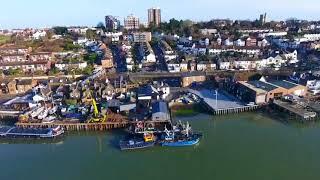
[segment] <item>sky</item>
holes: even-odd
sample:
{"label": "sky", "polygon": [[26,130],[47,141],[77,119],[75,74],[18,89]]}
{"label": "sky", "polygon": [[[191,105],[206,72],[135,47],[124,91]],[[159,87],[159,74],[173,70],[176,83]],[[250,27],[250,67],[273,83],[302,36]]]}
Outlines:
{"label": "sky", "polygon": [[147,22],[147,9],[153,7],[160,7],[162,11],[162,20],[169,20],[170,18],[185,19],[190,19],[196,21],[204,21],[217,18],[242,19],[249,19],[253,20],[258,18],[260,14],[266,12],[269,20],[284,20],[293,17],[300,19],[312,20],[316,20],[320,19],[320,0],[4,0],[1,2],[0,19],[0,29],[25,28],[40,28],[56,26],[65,26],[78,25],[94,26],[104,21],[104,15],[111,15],[118,16],[122,22],[124,17],[130,14],[134,14],[140,18],[142,22]]}

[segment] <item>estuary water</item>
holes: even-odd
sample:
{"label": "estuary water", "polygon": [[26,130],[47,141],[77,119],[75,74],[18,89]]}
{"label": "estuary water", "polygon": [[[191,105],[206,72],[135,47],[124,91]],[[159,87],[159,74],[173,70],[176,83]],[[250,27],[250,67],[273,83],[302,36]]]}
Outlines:
{"label": "estuary water", "polygon": [[150,149],[128,152],[122,152],[117,148],[116,143],[124,135],[120,130],[106,133],[77,133],[66,136],[62,141],[53,143],[37,142],[3,142],[0,146],[0,180],[127,180],[181,180],[215,180],[303,180],[320,180],[320,128],[317,124],[307,125],[282,123],[263,114],[257,113],[245,113],[236,115],[220,116],[199,115],[192,117],[176,119],[190,122],[194,129],[203,132],[204,136],[199,145],[193,147],[173,148],[157,147]]}

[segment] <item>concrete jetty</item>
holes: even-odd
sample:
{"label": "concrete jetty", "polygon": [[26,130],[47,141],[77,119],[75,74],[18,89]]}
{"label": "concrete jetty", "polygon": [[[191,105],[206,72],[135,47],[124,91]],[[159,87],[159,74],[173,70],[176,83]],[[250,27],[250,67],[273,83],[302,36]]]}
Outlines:
{"label": "concrete jetty", "polygon": [[292,116],[292,114],[299,118],[303,120],[312,120],[316,118],[317,117],[317,113],[313,111],[311,111],[297,104],[293,103],[286,102],[278,100],[274,100],[273,103],[276,107],[286,111],[290,113]]}
{"label": "concrete jetty", "polygon": [[233,113],[237,113],[251,111],[255,110],[260,106],[256,105],[247,105],[241,102],[237,99],[225,93],[220,92],[218,91],[205,89],[201,90],[199,90],[190,89],[187,91],[198,96],[201,100],[204,105],[208,107],[208,109],[212,111],[215,115],[221,115]]}

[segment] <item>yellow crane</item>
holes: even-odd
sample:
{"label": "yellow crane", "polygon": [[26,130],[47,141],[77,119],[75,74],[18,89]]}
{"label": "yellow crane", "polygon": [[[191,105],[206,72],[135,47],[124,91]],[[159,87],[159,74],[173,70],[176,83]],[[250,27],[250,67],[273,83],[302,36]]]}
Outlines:
{"label": "yellow crane", "polygon": [[93,116],[90,118],[88,122],[91,123],[97,123],[106,122],[107,117],[108,116],[104,115],[99,114],[99,113],[96,101],[94,97],[92,96],[92,92],[90,92],[90,95],[92,100],[93,112]]}

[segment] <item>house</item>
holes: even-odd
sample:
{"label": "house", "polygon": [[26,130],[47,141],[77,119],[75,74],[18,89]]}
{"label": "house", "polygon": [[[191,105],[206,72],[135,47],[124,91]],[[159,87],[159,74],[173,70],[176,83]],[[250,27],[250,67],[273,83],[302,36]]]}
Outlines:
{"label": "house", "polygon": [[17,82],[14,80],[3,80],[0,84],[0,94],[17,94],[17,90],[16,85]]}
{"label": "house", "polygon": [[205,55],[207,51],[207,50],[206,46],[196,46],[193,50],[193,54],[196,55]]}
{"label": "house", "polygon": [[165,99],[169,96],[170,92],[170,87],[162,81],[160,82],[155,81],[154,83],[153,81],[153,87],[158,91],[161,98],[162,99],[164,100]]}
{"label": "house", "polygon": [[248,37],[245,42],[245,43],[247,47],[257,46],[257,39],[256,38]]}
{"label": "house", "polygon": [[82,62],[83,61],[75,62],[66,62],[60,61],[56,63],[55,66],[55,67],[61,71],[68,69],[80,69],[82,70],[86,68],[88,64],[86,64],[88,63],[84,61]]}
{"label": "house", "polygon": [[242,59],[238,59],[234,60],[233,65],[234,68],[237,69],[251,70],[255,70],[257,67],[257,62],[259,62],[259,60],[254,58],[240,58]]}
{"label": "house", "polygon": [[226,40],[225,38],[224,45],[227,46],[233,46],[234,44],[232,40],[228,38]]}
{"label": "house", "polygon": [[37,85],[37,81],[33,79],[27,79],[25,80],[18,80],[16,85],[18,93],[21,94],[21,93],[25,93],[30,90],[32,90],[33,87]]}
{"label": "house", "polygon": [[206,76],[201,74],[202,73],[197,73],[199,74],[186,74],[182,76],[182,87],[187,87],[196,82],[204,82],[206,80]]}
{"label": "house", "polygon": [[268,41],[265,39],[261,39],[263,40],[258,40],[257,42],[257,46],[262,48],[265,47],[269,46],[270,45]]}
{"label": "house", "polygon": [[151,32],[136,32],[134,33],[133,34],[133,41],[136,43],[146,42],[150,42],[152,40],[152,36]]}
{"label": "house", "polygon": [[137,91],[137,94],[138,100],[144,100],[159,99],[159,92],[151,85],[144,85],[146,86],[139,87]]}
{"label": "house", "polygon": [[153,50],[151,46],[148,42],[145,42],[143,47],[144,49],[144,56],[143,63],[155,63],[156,61],[156,57]]}
{"label": "house", "polygon": [[236,46],[241,46],[241,47],[245,46],[246,42],[240,39],[239,39],[235,41],[234,44]]}
{"label": "house", "polygon": [[46,36],[47,35],[46,31],[37,31],[33,34],[32,35],[32,39],[37,40],[38,40]]}
{"label": "house", "polygon": [[176,59],[174,59],[168,62],[167,63],[168,68],[169,72],[173,73],[178,72],[182,71],[181,70],[180,62]]}
{"label": "house", "polygon": [[217,29],[200,29],[201,34],[207,36],[205,35],[209,35],[216,34],[218,32]]}
{"label": "house", "polygon": [[49,61],[36,61],[32,62],[32,61],[30,62],[14,62],[4,63],[0,63],[0,69],[4,70],[15,69],[20,69],[25,72],[36,71],[43,71],[45,72],[51,68],[51,62]]}
{"label": "house", "polygon": [[162,101],[155,101],[157,102],[152,103],[152,121],[170,121],[170,112],[168,106],[168,104],[166,102]]}
{"label": "house", "polygon": [[222,70],[227,70],[231,69],[231,63],[227,61],[219,61],[218,64],[219,69]]}
{"label": "house", "polygon": [[216,64],[214,62],[208,61],[202,61],[198,63],[197,64],[197,71],[211,71],[216,69]]}

